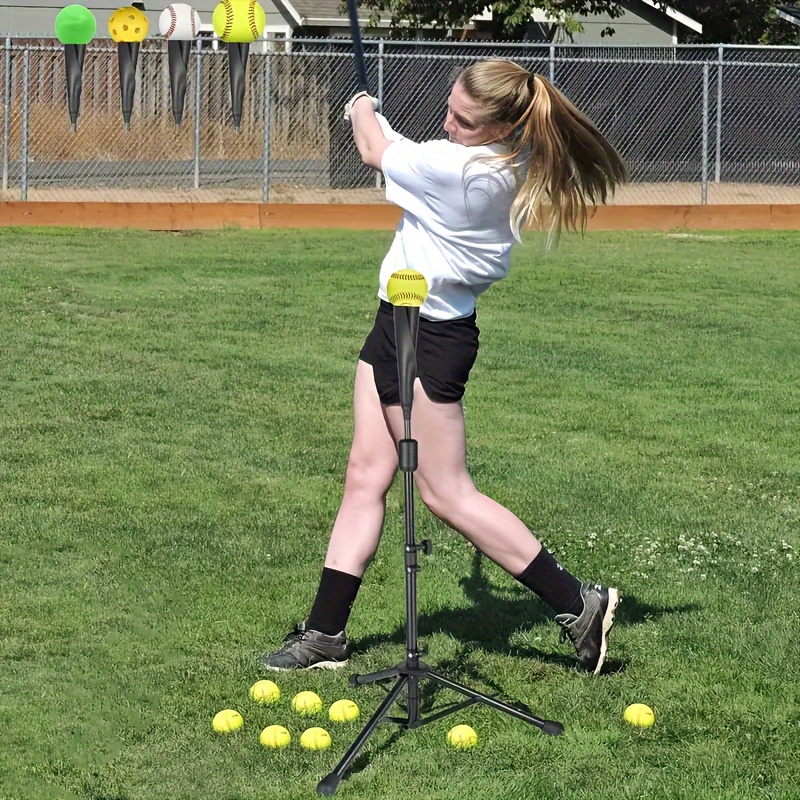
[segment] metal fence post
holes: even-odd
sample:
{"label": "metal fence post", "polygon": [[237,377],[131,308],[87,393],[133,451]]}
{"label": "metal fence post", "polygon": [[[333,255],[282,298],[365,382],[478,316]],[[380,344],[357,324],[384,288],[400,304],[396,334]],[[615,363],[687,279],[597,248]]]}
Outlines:
{"label": "metal fence post", "polygon": [[198,39],[196,45],[195,80],[194,117],[194,151],[193,155],[194,177],[193,186],[195,190],[200,189],[200,138],[201,94],[202,64],[202,39]]}
{"label": "metal fence post", "polygon": [[5,43],[5,74],[3,138],[2,171],[2,190],[7,192],[8,186],[10,131],[11,95],[13,89],[12,74],[11,41],[11,37],[7,36]]}
{"label": "metal fence post", "polygon": [[723,73],[724,45],[719,45],[718,52],[716,98],[716,131],[715,154],[715,182],[719,183],[721,179],[721,155],[722,133],[722,97]]}
{"label": "metal fence post", "polygon": [[708,170],[709,160],[708,153],[709,99],[709,78],[710,68],[708,63],[703,64],[703,89],[702,112],[702,172],[701,195],[701,203],[704,205],[708,203]]}
{"label": "metal fence post", "polygon": [[28,187],[28,131],[29,109],[29,83],[30,61],[30,50],[26,45],[23,55],[23,84],[22,107],[22,133],[21,156],[21,201],[27,201]]}
{"label": "metal fence post", "polygon": [[[380,103],[381,110],[383,110],[384,98],[384,40],[380,39],[378,46],[378,76],[377,97]],[[376,189],[380,190],[382,187],[382,173],[378,169],[375,173]]]}
{"label": "metal fence post", "polygon": [[555,45],[551,44],[549,48],[549,79],[551,84],[555,85]]}
{"label": "metal fence post", "polygon": [[263,123],[264,127],[263,142],[262,183],[262,202],[267,203],[269,199],[270,148],[271,122],[271,52],[264,52],[263,83],[264,96],[263,101]]}

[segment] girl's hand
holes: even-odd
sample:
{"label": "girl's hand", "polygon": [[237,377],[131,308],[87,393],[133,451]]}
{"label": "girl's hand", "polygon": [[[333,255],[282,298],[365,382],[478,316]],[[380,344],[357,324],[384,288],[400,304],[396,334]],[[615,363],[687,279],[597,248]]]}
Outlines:
{"label": "girl's hand", "polygon": [[360,91],[355,95],[345,104],[344,111],[344,120],[347,122],[351,121],[351,116],[354,103],[360,98],[365,97],[370,99],[374,111],[378,111],[380,108],[380,102],[378,98],[371,96],[367,91]]}

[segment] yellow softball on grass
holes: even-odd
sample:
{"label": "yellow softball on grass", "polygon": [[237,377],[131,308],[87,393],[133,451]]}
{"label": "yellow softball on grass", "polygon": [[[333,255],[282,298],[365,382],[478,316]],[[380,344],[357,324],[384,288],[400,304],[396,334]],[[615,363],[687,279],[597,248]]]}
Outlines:
{"label": "yellow softball on grass", "polygon": [[313,727],[306,730],[301,734],[300,741],[301,746],[310,750],[323,750],[328,749],[331,745],[331,738],[328,732],[324,729],[320,727]]}
{"label": "yellow softball on grass", "polygon": [[625,710],[624,715],[625,721],[634,726],[649,728],[654,724],[654,712],[649,706],[639,703],[629,705]]}
{"label": "yellow softball on grass", "polygon": [[260,745],[270,749],[281,749],[287,747],[291,741],[291,736],[288,730],[284,727],[280,725],[270,725],[262,730],[259,737]]}
{"label": "yellow softball on grass", "polygon": [[216,714],[212,721],[212,727],[216,732],[226,734],[236,731],[242,727],[244,720],[240,713],[233,709],[224,709]]}
{"label": "yellow softball on grass", "polygon": [[278,686],[271,680],[259,680],[251,686],[249,693],[252,700],[259,705],[272,705],[276,703],[280,700],[280,691]]}
{"label": "yellow softball on grass", "polygon": [[341,699],[333,703],[329,710],[329,717],[332,722],[345,722],[354,720],[358,718],[360,713],[357,705],[354,701],[347,699]]}
{"label": "yellow softball on grass", "polygon": [[214,9],[212,17],[212,25],[215,32],[220,39],[225,42],[242,43],[249,43],[260,39],[264,31],[266,23],[266,16],[263,7],[255,0],[223,0]]}
{"label": "yellow softball on grass", "polygon": [[397,306],[419,307],[423,304],[428,292],[428,285],[423,275],[415,270],[403,269],[392,273],[387,284],[387,295],[391,304]]}
{"label": "yellow softball on grass", "polygon": [[320,697],[312,691],[301,691],[294,696],[292,700],[292,706],[293,710],[302,716],[314,715],[322,711],[322,701]]}
{"label": "yellow softball on grass", "polygon": [[452,727],[447,735],[447,740],[451,747],[457,750],[467,750],[475,747],[478,741],[478,736],[474,729],[468,725],[462,724]]}

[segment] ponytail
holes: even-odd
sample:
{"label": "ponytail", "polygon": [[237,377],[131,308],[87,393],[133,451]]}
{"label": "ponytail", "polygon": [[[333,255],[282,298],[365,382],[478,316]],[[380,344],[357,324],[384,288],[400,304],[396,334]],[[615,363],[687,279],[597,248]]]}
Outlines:
{"label": "ponytail", "polygon": [[546,231],[550,245],[556,243],[563,228],[584,231],[587,220],[587,206],[605,203],[618,184],[627,180],[627,169],[621,157],[592,122],[543,76],[531,73],[515,62],[501,59],[489,59],[476,63],[461,72],[458,78],[467,93],[483,111],[481,122],[495,127],[509,151],[496,159],[511,165],[517,173],[519,190],[511,209],[511,229],[518,240],[522,227],[531,226]]}
{"label": "ponytail", "polygon": [[587,219],[587,203],[593,205],[604,204],[617,185],[627,180],[627,169],[620,156],[587,116],[574,106],[567,98],[540,75],[532,75],[529,81],[532,97],[529,105],[512,134],[513,148],[510,158],[516,163],[527,152],[521,187],[511,209],[512,232],[519,238],[521,227],[532,225],[546,231],[550,242],[556,242],[562,229],[585,230]]}

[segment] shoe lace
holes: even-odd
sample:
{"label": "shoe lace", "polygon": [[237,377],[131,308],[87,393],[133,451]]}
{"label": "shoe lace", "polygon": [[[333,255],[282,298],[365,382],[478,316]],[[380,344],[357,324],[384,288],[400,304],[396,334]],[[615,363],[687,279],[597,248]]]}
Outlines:
{"label": "shoe lace", "polygon": [[283,647],[282,649],[290,649],[303,641],[308,635],[305,629],[297,628],[284,638]]}
{"label": "shoe lace", "polygon": [[569,638],[569,639],[573,645],[577,645],[577,637],[572,628],[573,619],[569,622],[562,620],[557,620],[557,622],[561,627],[559,641],[563,643]]}

